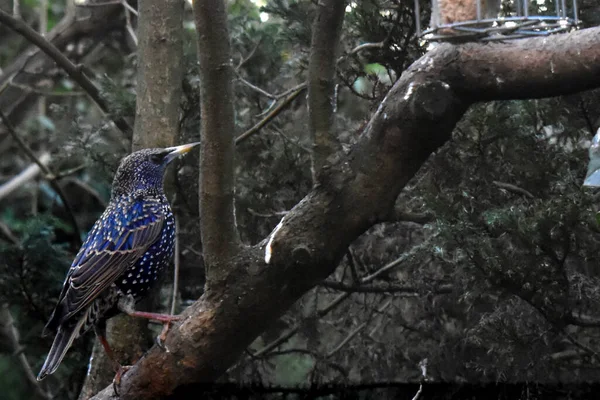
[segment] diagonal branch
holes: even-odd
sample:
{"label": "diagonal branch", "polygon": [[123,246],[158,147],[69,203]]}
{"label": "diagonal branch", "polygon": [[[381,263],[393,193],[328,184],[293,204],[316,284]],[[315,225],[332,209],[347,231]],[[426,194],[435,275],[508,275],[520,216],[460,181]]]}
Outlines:
{"label": "diagonal branch", "polygon": [[62,188],[57,182],[57,178],[40,158],[38,158],[35,154],[17,133],[15,128],[2,111],[0,109],[0,119],[4,124],[8,132],[31,161],[35,163],[44,174],[46,179],[59,196],[68,215],[69,219],[74,231],[73,243],[78,247],[81,243],[81,233],[76,220],[73,210],[67,197]]}
{"label": "diagonal branch", "polygon": [[328,158],[338,152],[341,148],[339,143],[333,131],[334,109],[334,83],[337,53],[345,11],[346,1],[342,0],[323,0],[318,2],[318,11],[314,22],[308,71],[308,98],[310,130],[313,145],[312,164],[313,183],[318,181],[317,176],[320,169],[328,162]]}
{"label": "diagonal branch", "polygon": [[[369,227],[390,215],[400,192],[432,153],[449,140],[456,124],[473,103],[493,99],[556,96],[600,87],[600,27],[554,36],[552,41],[542,38],[532,38],[506,43],[472,43],[461,45],[441,44],[411,65],[393,86],[350,151],[321,172],[323,184],[317,185],[286,215],[269,237],[253,247],[242,248],[236,256],[225,261],[228,273],[226,287],[213,288],[183,313],[184,320],[173,328],[165,343],[167,351],[154,346],[123,378],[120,390],[122,399],[159,399],[172,394],[179,388],[199,382],[213,382],[235,362],[251,342],[287,310],[302,295],[328,276],[335,268],[351,243]],[[110,386],[95,399],[109,399],[112,393]],[[270,258],[265,263],[265,246],[269,242]],[[342,302],[349,294],[344,293],[339,296]],[[493,87],[493,96],[484,90]],[[552,65],[538,60],[553,60]]]}
{"label": "diagonal branch", "polygon": [[233,71],[225,6],[223,0],[198,0],[193,3],[194,14],[197,30],[201,88],[201,138],[202,144],[200,162],[200,192],[201,232],[208,290],[214,282],[222,279],[227,274],[227,267],[223,265],[228,258],[234,256],[239,245],[239,238],[235,227],[234,206],[234,135],[235,129],[234,120],[232,79]]}
{"label": "diagonal branch", "polygon": [[244,141],[249,137],[259,131],[270,122],[288,106],[289,106],[294,99],[303,92],[306,87],[305,85],[301,85],[287,97],[276,107],[263,118],[252,127],[237,137],[235,139],[235,144],[237,145]]}
{"label": "diagonal branch", "polygon": [[[98,88],[89,79],[84,73],[82,69],[76,66],[51,43],[24,22],[13,17],[0,9],[0,22],[21,35],[38,47],[51,58],[86,92],[104,113],[109,113],[109,108],[106,102],[101,96]],[[127,122],[122,118],[117,118],[112,121],[123,132],[131,132],[131,128]]]}

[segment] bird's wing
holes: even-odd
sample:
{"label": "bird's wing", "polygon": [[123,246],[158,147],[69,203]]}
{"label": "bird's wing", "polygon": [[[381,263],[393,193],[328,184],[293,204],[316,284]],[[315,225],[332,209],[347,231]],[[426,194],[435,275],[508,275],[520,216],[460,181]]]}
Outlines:
{"label": "bird's wing", "polygon": [[107,209],[101,218],[97,221],[73,263],[65,282],[65,289],[58,303],[62,305],[61,315],[57,315],[61,322],[88,306],[99,294],[108,288],[111,284],[143,255],[149,247],[158,239],[166,218],[165,211],[161,203],[148,201],[130,203],[126,206],[117,206]]}

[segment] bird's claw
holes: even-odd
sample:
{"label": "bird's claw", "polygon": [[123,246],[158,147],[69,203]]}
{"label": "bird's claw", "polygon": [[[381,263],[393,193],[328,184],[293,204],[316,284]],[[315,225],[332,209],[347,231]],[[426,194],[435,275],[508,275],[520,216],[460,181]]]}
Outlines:
{"label": "bird's claw", "polygon": [[[166,337],[170,328],[172,321],[168,321],[164,323],[163,328],[161,332],[156,338],[156,344],[163,350],[167,350],[165,345]],[[176,319],[172,319],[176,321],[180,318]]]}
{"label": "bird's claw", "polygon": [[113,379],[113,389],[116,395],[120,396],[119,389],[119,385],[120,387],[122,377],[128,370],[132,368],[133,367],[129,365],[125,366],[120,365],[117,370],[114,378]]}

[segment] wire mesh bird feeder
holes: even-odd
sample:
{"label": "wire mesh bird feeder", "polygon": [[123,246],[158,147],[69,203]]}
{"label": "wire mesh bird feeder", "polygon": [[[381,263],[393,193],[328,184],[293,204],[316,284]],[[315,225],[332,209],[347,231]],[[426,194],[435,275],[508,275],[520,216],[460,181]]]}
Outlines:
{"label": "wire mesh bird feeder", "polygon": [[415,0],[415,10],[417,25],[417,34],[425,39],[434,41],[469,40],[499,40],[514,39],[535,36],[545,36],[556,33],[567,32],[579,25],[577,0],[432,0],[430,27],[422,32],[420,25],[420,17],[419,0]]}

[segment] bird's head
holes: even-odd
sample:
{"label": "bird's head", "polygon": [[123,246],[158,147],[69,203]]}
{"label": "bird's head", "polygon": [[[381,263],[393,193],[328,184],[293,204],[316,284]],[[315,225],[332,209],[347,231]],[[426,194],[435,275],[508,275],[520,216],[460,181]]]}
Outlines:
{"label": "bird's head", "polygon": [[164,174],[168,164],[180,156],[188,152],[200,142],[196,142],[175,147],[143,149],[135,152],[122,159],[116,173],[113,181],[112,192],[113,197],[136,192],[162,193],[163,189],[163,182]]}

